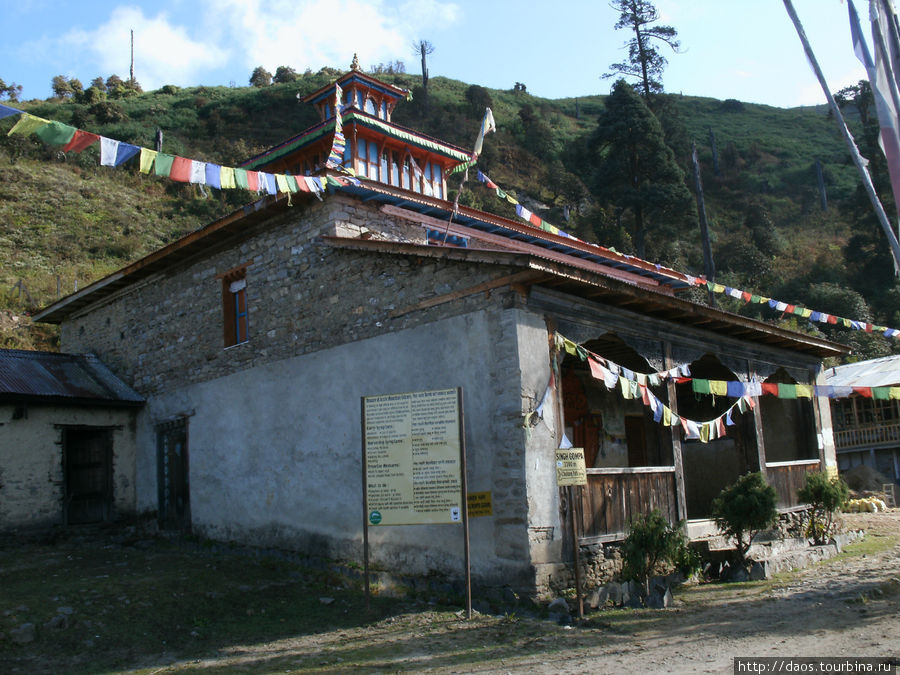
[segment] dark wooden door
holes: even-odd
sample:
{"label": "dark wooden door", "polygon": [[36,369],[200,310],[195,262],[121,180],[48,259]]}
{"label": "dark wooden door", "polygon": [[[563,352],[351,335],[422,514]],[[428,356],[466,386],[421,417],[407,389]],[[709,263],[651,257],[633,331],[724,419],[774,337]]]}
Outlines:
{"label": "dark wooden door", "polygon": [[644,425],[644,420],[642,416],[632,415],[625,415],[625,428],[629,466],[634,467],[647,466],[648,462],[647,441]]}
{"label": "dark wooden door", "polygon": [[160,527],[164,529],[189,529],[190,525],[187,429],[186,420],[182,418],[157,426],[158,484],[158,515]]}
{"label": "dark wooden door", "polygon": [[80,429],[64,429],[63,434],[64,462],[65,476],[64,519],[67,524],[78,524],[102,522],[110,519],[113,503],[112,474],[112,432],[108,429]]}

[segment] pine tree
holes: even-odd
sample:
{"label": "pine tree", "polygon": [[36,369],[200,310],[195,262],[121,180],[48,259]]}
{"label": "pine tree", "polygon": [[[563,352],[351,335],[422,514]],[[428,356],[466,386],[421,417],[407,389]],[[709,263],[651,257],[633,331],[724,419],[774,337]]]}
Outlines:
{"label": "pine tree", "polygon": [[615,25],[615,29],[627,28],[635,34],[627,43],[629,53],[627,62],[615,63],[609,66],[611,72],[604,75],[605,78],[620,75],[637,78],[641,83],[644,95],[649,99],[651,93],[659,93],[663,91],[661,78],[663,70],[667,64],[667,59],[660,54],[654,42],[667,43],[676,53],[680,46],[675,28],[664,25],[653,25],[659,18],[659,12],[649,0],[615,0],[611,6],[620,12],[620,17]]}
{"label": "pine tree", "polygon": [[681,226],[693,221],[696,212],[692,197],[684,182],[684,174],[677,164],[673,152],[666,144],[660,123],[631,85],[619,79],[606,101],[606,109],[598,121],[598,127],[592,138],[592,151],[599,161],[594,177],[594,191],[601,203],[612,205],[630,234],[635,253],[645,258],[649,250],[658,255],[665,250],[666,240],[676,235]]}

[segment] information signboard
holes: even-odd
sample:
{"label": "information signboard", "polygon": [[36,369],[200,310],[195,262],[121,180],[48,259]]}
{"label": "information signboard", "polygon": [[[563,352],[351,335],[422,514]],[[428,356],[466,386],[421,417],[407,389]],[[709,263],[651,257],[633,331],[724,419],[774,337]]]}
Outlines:
{"label": "information signboard", "polygon": [[586,469],[583,448],[561,448],[556,450],[557,476],[557,482],[559,487],[578,485],[585,485],[587,481]]}
{"label": "information signboard", "polygon": [[364,452],[366,493],[365,512],[369,526],[451,523],[462,523],[461,443],[459,393],[457,389],[439,390],[363,397]]}

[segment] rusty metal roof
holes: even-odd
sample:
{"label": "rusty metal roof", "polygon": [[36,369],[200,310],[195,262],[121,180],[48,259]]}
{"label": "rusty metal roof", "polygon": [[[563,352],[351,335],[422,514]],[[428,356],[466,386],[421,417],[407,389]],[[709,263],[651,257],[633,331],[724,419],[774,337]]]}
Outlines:
{"label": "rusty metal roof", "polygon": [[0,401],[75,404],[92,404],[116,406],[138,406],[144,404],[144,399],[119,379],[93,354],[67,354],[35,351],[2,349],[0,353]]}
{"label": "rusty metal roof", "polygon": [[847,364],[829,369],[825,372],[827,384],[837,386],[882,387],[889,386],[900,386],[900,354]]}

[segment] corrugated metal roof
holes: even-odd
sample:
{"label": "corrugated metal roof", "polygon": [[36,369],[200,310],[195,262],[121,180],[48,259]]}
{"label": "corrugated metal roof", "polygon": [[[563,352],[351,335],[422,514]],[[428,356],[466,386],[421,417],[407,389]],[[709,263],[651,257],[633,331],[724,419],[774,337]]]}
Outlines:
{"label": "corrugated metal roof", "polygon": [[0,400],[52,402],[91,403],[114,405],[141,405],[145,400],[119,379],[93,354],[66,354],[47,352],[2,349],[0,353]]}
{"label": "corrugated metal roof", "polygon": [[871,387],[900,386],[900,354],[876,359],[867,360],[835,367],[826,371],[825,375],[827,384],[837,386],[860,386]]}

